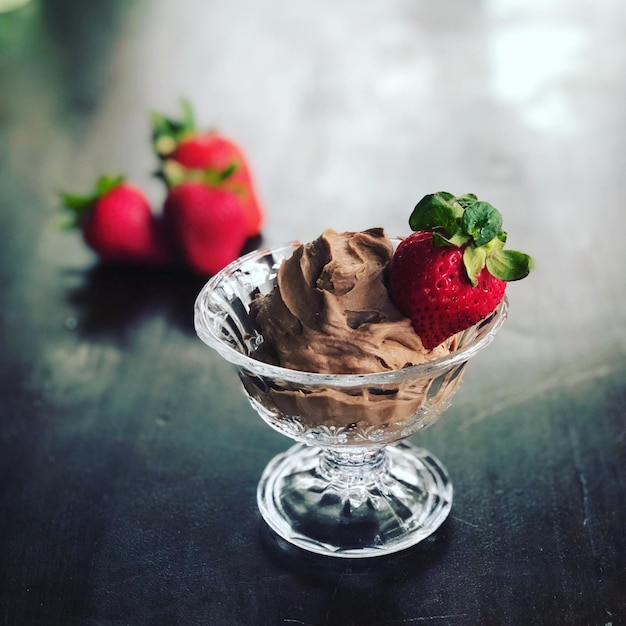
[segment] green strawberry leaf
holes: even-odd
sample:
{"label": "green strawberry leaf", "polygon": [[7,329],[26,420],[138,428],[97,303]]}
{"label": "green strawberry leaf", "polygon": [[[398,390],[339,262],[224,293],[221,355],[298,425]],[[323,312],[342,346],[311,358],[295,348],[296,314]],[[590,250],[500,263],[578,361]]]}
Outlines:
{"label": "green strawberry leaf", "polygon": [[182,105],[183,116],[181,122],[182,127],[184,128],[187,133],[195,132],[197,128],[194,111],[190,101],[186,99],[182,99],[181,105]]}
{"label": "green strawberry leaf", "polygon": [[[233,162],[222,170],[215,169],[195,170],[200,175],[200,179],[207,185],[217,187],[228,178],[234,174],[238,167],[237,162]],[[187,171],[193,172],[193,170],[189,170]]]}
{"label": "green strawberry leaf", "polygon": [[460,247],[469,241],[469,237],[459,232],[455,233],[451,238],[444,237],[441,233],[435,232],[433,234],[433,245],[436,247],[443,247],[447,246]]}
{"label": "green strawberry leaf", "polygon": [[476,286],[478,282],[478,276],[479,274],[485,266],[487,255],[487,250],[484,248],[478,248],[471,246],[465,248],[463,255],[463,261],[466,272],[472,286]]}
{"label": "green strawberry leaf", "polygon": [[517,251],[498,249],[487,255],[486,264],[488,271],[495,277],[505,281],[513,281],[525,278],[530,272],[534,265],[531,257],[524,253]]}
{"label": "green strawberry leaf", "polygon": [[474,194],[468,193],[470,194],[465,194],[454,199],[462,208],[464,210],[470,205],[477,201],[477,196]]}
{"label": "green strawberry leaf", "polygon": [[93,201],[93,195],[86,196],[82,195],[70,194],[62,193],[61,198],[64,208],[72,210],[79,212],[87,208]]}
{"label": "green strawberry leaf", "polygon": [[97,181],[95,194],[97,198],[101,197],[107,194],[120,185],[125,179],[125,177],[120,175],[116,176],[104,175]]}
{"label": "green strawberry leaf", "polygon": [[502,224],[502,217],[499,211],[489,203],[481,201],[476,201],[467,206],[462,217],[462,225],[464,232],[472,237],[476,246],[479,247],[488,243],[501,232]]}
{"label": "green strawberry leaf", "polygon": [[152,142],[155,150],[158,156],[163,159],[173,152],[182,138],[188,135],[196,132],[196,124],[193,110],[189,101],[183,98],[181,105],[182,107],[182,117],[180,120],[169,118],[159,112],[155,111],[151,112],[152,138]]}
{"label": "green strawberry leaf", "polygon": [[159,174],[163,179],[169,188],[179,185],[185,182],[200,182],[212,187],[219,187],[221,183],[234,174],[238,167],[238,165],[235,161],[222,170],[212,169],[188,169],[172,159],[168,159],[163,162],[163,165]]}
{"label": "green strawberry leaf", "polygon": [[163,158],[175,150],[179,139],[184,133],[184,128],[183,124],[175,120],[170,119],[158,112],[154,111],[151,114],[152,136],[152,142],[157,155]]}
{"label": "green strawberry leaf", "polygon": [[233,162],[219,173],[219,182],[222,182],[234,174],[238,168],[238,162]]}
{"label": "green strawberry leaf", "polygon": [[70,217],[63,222],[62,227],[68,229],[78,227],[86,218],[96,201],[103,196],[109,193],[125,181],[125,177],[121,175],[103,175],[97,181],[94,189],[91,193],[79,195],[79,194],[60,193],[60,197],[63,208],[69,213]]}
{"label": "green strawberry leaf", "polygon": [[409,219],[409,225],[413,231],[429,231],[442,228],[447,238],[453,237],[455,233],[459,231],[459,219],[462,214],[462,207],[455,203],[455,199],[453,195],[447,192],[439,192],[427,195],[422,198],[415,207]]}
{"label": "green strawberry leaf", "polygon": [[176,161],[172,159],[165,159],[163,162],[159,175],[165,182],[168,188],[174,187],[188,180],[192,179],[187,169]]}

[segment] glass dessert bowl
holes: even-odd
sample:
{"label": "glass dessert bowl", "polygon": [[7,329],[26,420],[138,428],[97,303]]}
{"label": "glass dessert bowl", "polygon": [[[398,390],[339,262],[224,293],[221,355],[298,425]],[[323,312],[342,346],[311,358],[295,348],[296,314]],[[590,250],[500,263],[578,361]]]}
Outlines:
{"label": "glass dessert bowl", "polygon": [[491,342],[507,315],[506,297],[491,315],[455,337],[452,351],[443,357],[401,369],[371,374],[321,374],[279,367],[255,358],[264,341],[252,322],[249,305],[257,296],[270,294],[275,284],[279,266],[300,246],[299,242],[268,250],[255,251],[235,261],[208,281],[198,296],[195,307],[195,325],[198,336],[225,359],[235,365],[249,401],[267,424],[298,443],[269,462],[263,473],[257,491],[257,501],[262,516],[271,529],[288,542],[306,550],[325,555],[354,558],[384,555],[405,549],[428,537],[444,522],[451,508],[453,489],[444,466],[431,453],[405,440],[436,420],[448,406],[468,361]]}

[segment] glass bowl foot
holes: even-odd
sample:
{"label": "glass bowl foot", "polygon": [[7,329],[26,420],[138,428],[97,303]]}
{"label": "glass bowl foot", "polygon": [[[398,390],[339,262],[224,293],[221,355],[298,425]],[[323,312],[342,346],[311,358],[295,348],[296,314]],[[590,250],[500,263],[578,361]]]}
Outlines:
{"label": "glass bowl foot", "polygon": [[257,492],[258,505],[264,519],[271,529],[288,542],[309,551],[334,557],[357,558],[380,556],[403,550],[416,544],[432,534],[445,520],[451,508],[453,489],[445,468],[431,453],[406,442],[374,450],[362,448],[329,449],[297,444],[270,461],[262,475]]}

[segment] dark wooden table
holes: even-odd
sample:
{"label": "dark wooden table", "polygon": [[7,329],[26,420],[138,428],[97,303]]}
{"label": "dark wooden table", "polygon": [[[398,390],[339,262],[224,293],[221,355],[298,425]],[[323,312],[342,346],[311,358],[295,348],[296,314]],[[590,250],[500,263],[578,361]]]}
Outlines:
{"label": "dark wooden table", "polygon": [[[0,15],[0,623],[10,625],[174,625],[613,624],[626,624],[626,299],[625,288],[626,176],[626,4],[615,2],[530,3],[339,0],[330,4],[281,0],[220,2],[34,0],[22,9]],[[195,338],[191,307],[203,281],[184,273],[101,267],[76,235],[58,230],[57,191],[86,191],[102,172],[123,173],[147,190],[156,207],[163,200],[149,143],[149,110],[177,113],[181,97],[191,99],[203,126],[216,126],[242,144],[249,157],[268,216],[263,243],[312,239],[327,226],[349,231],[381,224],[392,234],[407,234],[407,217],[417,199],[430,191],[474,192],[501,208],[512,246],[532,253],[538,266],[530,278],[509,288],[511,316],[492,346],[474,360],[449,412],[415,440],[444,460],[455,486],[454,510],[435,536],[407,552],[376,560],[326,560],[286,548],[266,531],[255,505],[256,484],[266,463],[291,443],[265,425],[247,404],[233,369]]]}

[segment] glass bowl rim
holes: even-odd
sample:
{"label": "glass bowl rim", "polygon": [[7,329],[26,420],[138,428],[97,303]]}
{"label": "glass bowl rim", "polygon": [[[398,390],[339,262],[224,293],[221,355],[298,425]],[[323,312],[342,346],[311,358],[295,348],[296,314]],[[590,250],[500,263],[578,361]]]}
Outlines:
{"label": "glass bowl rim", "polygon": [[[474,326],[484,324],[486,319],[489,327],[485,334],[473,340],[462,348],[442,357],[400,369],[381,372],[358,374],[328,374],[292,369],[270,364],[241,353],[226,343],[214,331],[206,317],[208,314],[203,303],[220,285],[249,262],[259,259],[270,254],[281,254],[290,249],[294,250],[302,244],[298,240],[286,244],[258,249],[241,256],[209,279],[202,288],[194,303],[194,324],[197,335],[205,344],[214,349],[226,360],[255,374],[301,384],[320,385],[330,385],[338,387],[352,387],[362,385],[384,385],[427,376],[431,377],[462,363],[468,360],[490,343],[506,319],[508,311],[508,299],[505,295],[494,311]],[[391,237],[391,242],[396,243],[402,239]]]}

